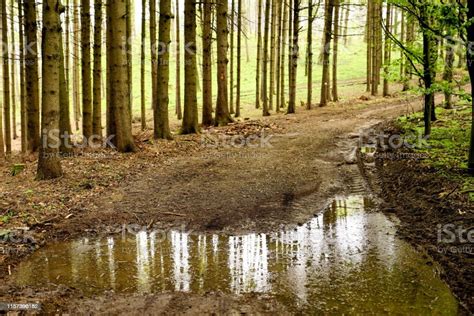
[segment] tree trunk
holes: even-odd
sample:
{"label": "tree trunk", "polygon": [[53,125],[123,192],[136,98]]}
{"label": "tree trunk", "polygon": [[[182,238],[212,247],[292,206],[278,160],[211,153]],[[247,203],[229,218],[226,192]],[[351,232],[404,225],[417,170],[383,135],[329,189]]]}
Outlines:
{"label": "tree trunk", "polygon": [[292,114],[296,112],[296,94],[297,72],[298,61],[299,47],[299,17],[301,2],[301,0],[295,0],[294,2],[293,15],[294,13],[293,20],[293,41],[291,59],[290,87],[289,102],[287,113]]}
{"label": "tree trunk", "polygon": [[286,64],[285,66],[286,47],[287,43],[288,25],[288,12],[289,12],[288,8],[289,6],[287,0],[282,0],[284,8],[282,19],[282,46],[281,50],[280,83],[280,108],[283,108],[285,105],[285,95],[286,91],[285,80],[285,72]]}
{"label": "tree trunk", "polygon": [[3,95],[4,117],[5,140],[6,154],[10,155],[12,150],[12,146],[11,141],[12,137],[11,130],[10,97],[10,72],[9,61],[10,57],[9,53],[8,36],[8,29],[7,22],[8,20],[6,8],[6,0],[1,0],[2,18],[2,35],[3,47],[2,51],[3,59]]}
{"label": "tree trunk", "polygon": [[[466,54],[467,60],[467,65],[470,77],[471,87],[471,91],[474,91],[474,43],[474,24],[471,23],[467,30],[467,46]],[[471,131],[470,148],[469,155],[468,168],[471,174],[474,174],[474,98],[472,98],[472,112]],[[474,4],[472,1],[468,1],[468,9],[467,18],[472,21],[474,18]]]}
{"label": "tree trunk", "polygon": [[213,124],[212,109],[213,111],[212,104],[212,5],[211,0],[204,0],[203,9],[203,23],[202,25],[203,35],[202,39],[203,43],[203,69],[202,73],[203,87],[203,101],[202,124],[205,126],[210,126]]}
{"label": "tree trunk", "polygon": [[128,91],[129,79],[127,49],[127,39],[124,35],[127,31],[127,24],[126,17],[129,12],[127,12],[127,4],[122,0],[109,0],[108,7],[108,20],[109,34],[110,38],[107,41],[108,46],[107,48],[110,60],[109,68],[109,86],[110,90],[109,101],[109,118],[111,121],[109,129],[110,133],[109,136],[115,136],[113,140],[114,144],[119,152],[132,152],[136,150],[132,135],[130,105],[130,99]]}
{"label": "tree trunk", "polygon": [[102,21],[103,17],[102,12],[102,0],[95,0],[95,6],[94,15],[95,19],[94,28],[94,54],[93,77],[93,134],[97,137],[102,137],[102,96],[101,92],[102,78]]}
{"label": "tree trunk", "polygon": [[338,90],[338,82],[337,84],[338,78],[337,73],[338,73],[337,69],[338,63],[338,53],[340,22],[340,8],[341,4],[340,0],[334,0],[335,5],[334,14],[334,36],[333,40],[334,44],[333,54],[332,67],[333,65],[332,72],[332,98],[334,102],[339,101]]}
{"label": "tree trunk", "polygon": [[228,5],[227,0],[217,0],[217,42],[218,50],[217,48],[218,60],[218,95],[216,105],[216,113],[215,124],[219,126],[226,125],[233,121],[229,114],[228,97],[227,65],[228,61],[228,27],[227,23],[228,11]]}
{"label": "tree trunk", "polygon": [[140,109],[141,115],[141,128],[143,132],[146,128],[146,86],[145,65],[146,57],[145,52],[146,30],[146,0],[142,0],[141,31],[141,71],[140,78],[141,100],[141,105]]}
{"label": "tree trunk", "polygon": [[17,61],[16,52],[16,46],[15,35],[14,20],[15,22],[14,15],[15,1],[11,0],[10,5],[10,19],[11,25],[10,34],[12,51],[11,52],[11,97],[12,105],[11,103],[12,109],[12,121],[13,139],[17,139],[18,135],[17,134],[17,126],[16,128],[17,123],[16,119],[17,115],[17,99],[16,88],[17,84],[16,79],[16,59]]}
{"label": "tree trunk", "polygon": [[73,16],[74,26],[73,44],[74,48],[73,61],[73,103],[75,124],[75,128],[77,131],[80,129],[81,105],[81,100],[80,73],[80,35],[81,31],[80,24],[80,11],[79,0],[74,0],[74,12]]}
{"label": "tree trunk", "polygon": [[42,144],[40,150],[37,173],[37,179],[42,180],[53,179],[62,176],[62,171],[59,154],[59,147],[57,141],[59,126],[60,96],[60,72],[61,42],[60,3],[56,0],[43,0],[43,22],[42,45],[42,84],[43,88],[42,93]]}
{"label": "tree trunk", "polygon": [[329,74],[331,43],[332,26],[333,22],[333,16],[334,4],[333,0],[326,0],[325,22],[324,31],[324,42],[323,65],[322,83],[321,90],[321,94],[320,107],[323,107],[327,105],[329,97],[330,74]]}
{"label": "tree trunk", "polygon": [[[71,125],[70,120],[70,112],[69,89],[67,83],[65,67],[65,60],[63,43],[62,34],[61,39],[59,45],[60,50],[59,51],[60,54],[59,59],[59,89],[60,99],[59,126],[59,135],[66,137],[60,140],[60,153],[68,153],[72,151],[69,140],[69,136],[72,135]],[[63,13],[62,11],[59,13]]]}
{"label": "tree trunk", "polygon": [[260,93],[261,89],[260,83],[260,79],[262,60],[262,5],[262,1],[264,0],[258,0],[258,15],[257,38],[257,56],[256,79],[256,109],[260,109],[260,101],[261,97]]}
{"label": "tree trunk", "polygon": [[266,0],[265,9],[265,16],[264,39],[263,59],[262,76],[262,88],[263,110],[263,116],[270,116],[269,108],[268,85],[268,74],[269,52],[269,38],[270,34],[269,30],[270,22],[270,16],[271,0]]}
{"label": "tree trunk", "polygon": [[312,89],[313,81],[312,83],[313,61],[313,49],[312,45],[313,21],[314,23],[313,14],[313,0],[309,0],[308,7],[308,20],[307,43],[307,96],[306,109],[311,111],[312,105]]}
{"label": "tree trunk", "polygon": [[351,6],[350,0],[345,0],[344,3],[346,7],[344,21],[344,28],[343,32],[344,40],[344,46],[348,47],[347,46],[349,43],[349,28],[350,10],[350,4]]}
{"label": "tree trunk", "polygon": [[273,102],[274,98],[273,98],[275,91],[275,52],[276,46],[275,48],[276,38],[276,4],[277,0],[271,0],[272,3],[271,8],[272,12],[271,13],[271,19],[270,23],[271,27],[270,35],[270,85],[268,94],[269,96],[269,110],[273,110]]}
{"label": "tree trunk", "polygon": [[[20,43],[19,41],[20,49],[20,79],[21,113],[21,149],[22,153],[26,153],[27,149],[27,128],[26,105],[26,94],[25,61],[24,38],[24,25],[23,4],[22,0],[19,0],[18,4],[19,8],[19,35]],[[3,141],[2,132],[0,132],[0,138],[2,138],[2,141],[0,141],[0,146],[2,147],[0,150],[0,155],[3,148]],[[1,123],[1,116],[0,119],[0,129],[2,128]]]}
{"label": "tree trunk", "polygon": [[152,91],[157,94],[156,98],[157,103],[154,107],[154,135],[155,139],[172,139],[169,124],[168,110],[169,104],[169,49],[171,41],[171,0],[160,0],[159,40],[158,68],[157,71],[158,78],[157,79],[158,86],[156,91]]}
{"label": "tree trunk", "polygon": [[385,23],[386,27],[389,32],[387,32],[385,37],[384,54],[384,75],[383,92],[383,96],[385,97],[389,96],[390,92],[389,91],[389,80],[388,80],[390,64],[390,58],[391,46],[389,34],[391,31],[391,5],[387,3],[386,14],[386,19]]}
{"label": "tree trunk", "polygon": [[157,48],[157,34],[156,27],[157,29],[156,12],[157,12],[156,5],[156,0],[149,0],[150,22],[150,39],[151,61],[151,67],[152,89],[152,108],[154,111],[154,108],[157,103],[157,94],[154,92],[158,90],[157,77],[157,65],[158,61]]}
{"label": "tree trunk", "polygon": [[133,14],[133,2],[130,0],[126,0],[126,8],[127,12],[126,21],[126,37],[127,65],[127,69],[129,81],[128,86],[128,95],[130,100],[129,103],[130,120],[132,121],[134,105],[133,107],[134,100],[133,95],[133,58],[132,60],[133,52],[132,40],[133,34],[132,35],[133,22],[132,18]]}
{"label": "tree trunk", "polygon": [[229,108],[230,114],[234,114],[235,113],[234,108],[234,44],[235,24],[234,26],[235,20],[235,2],[239,0],[230,0],[231,2],[230,28],[230,73],[229,94],[230,92],[229,99]]}
{"label": "tree trunk", "polygon": [[[185,62],[185,80],[184,109],[182,132],[184,134],[199,133],[198,119],[197,98],[197,65],[196,54],[197,50],[196,45],[196,0],[189,0],[185,2],[185,43],[188,43],[185,52],[184,58]],[[224,100],[227,105],[227,93]],[[228,78],[224,78],[225,82]]]}
{"label": "tree trunk", "polygon": [[453,106],[452,101],[452,93],[451,93],[453,78],[453,71],[455,55],[454,48],[456,44],[450,35],[447,40],[446,46],[445,59],[445,66],[444,70],[443,79],[447,84],[447,88],[444,93],[445,97],[445,107],[448,109],[452,109]]}
{"label": "tree trunk", "polygon": [[182,119],[181,98],[181,47],[180,42],[181,44],[180,19],[180,14],[181,14],[179,6],[179,1],[176,1],[176,12],[175,16],[176,22],[175,27],[176,25],[176,97],[175,95],[176,101],[175,109],[176,111],[177,117],[180,121]]}
{"label": "tree trunk", "polygon": [[82,98],[83,114],[82,118],[83,134],[88,139],[92,134],[92,95],[91,84],[92,86],[91,69],[91,27],[90,0],[81,0],[81,46],[82,52],[81,56],[82,64]]}
{"label": "tree trunk", "polygon": [[240,117],[241,109],[241,76],[242,42],[242,17],[243,13],[242,8],[242,0],[238,0],[238,17],[237,40],[237,77],[236,100],[236,108],[235,117]]}
{"label": "tree trunk", "polygon": [[[424,135],[428,137],[431,133],[431,108],[434,102],[434,93],[430,91],[434,80],[431,59],[432,41],[430,31],[423,27],[423,68],[424,66],[423,75],[423,79],[425,87],[424,116],[424,122],[425,124]],[[423,21],[427,21],[428,18],[426,10],[426,5],[421,5],[421,8],[420,8]]]}
{"label": "tree trunk", "polygon": [[280,112],[281,102],[281,88],[282,90],[281,81],[281,64],[282,60],[281,57],[281,53],[283,48],[282,37],[282,33],[283,29],[282,27],[283,21],[282,23],[283,9],[283,0],[278,0],[278,6],[277,4],[278,9],[277,14],[277,22],[278,28],[277,26],[276,47],[276,76],[275,81],[276,79],[276,99],[275,108],[277,112]]}

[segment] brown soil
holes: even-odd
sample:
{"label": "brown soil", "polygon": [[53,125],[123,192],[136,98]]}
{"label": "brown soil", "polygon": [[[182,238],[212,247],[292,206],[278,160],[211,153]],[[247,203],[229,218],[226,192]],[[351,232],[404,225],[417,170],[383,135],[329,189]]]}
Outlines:
{"label": "brown soil", "polygon": [[[206,147],[201,144],[202,136],[177,136],[174,142],[152,142],[149,132],[140,134],[137,139],[141,152],[131,155],[122,155],[108,151],[100,152],[103,156],[92,159],[86,154],[67,159],[63,163],[66,174],[62,179],[41,183],[32,181],[35,169],[33,158],[26,162],[26,170],[15,178],[9,175],[10,165],[2,167],[0,186],[1,214],[12,214],[10,219],[1,229],[28,227],[37,247],[54,240],[65,240],[86,235],[103,235],[118,225],[133,223],[148,226],[152,225],[164,228],[182,226],[189,230],[231,232],[257,231],[261,232],[273,230],[281,224],[299,224],[324,209],[328,199],[337,194],[353,191],[351,179],[355,168],[345,163],[345,157],[353,141],[353,134],[359,130],[420,108],[419,100],[381,99],[366,102],[352,101],[308,112],[301,109],[297,115],[276,115],[270,118],[245,121],[226,127],[206,131],[206,136],[266,134],[272,136],[271,147],[247,148]],[[40,290],[24,289],[14,286],[8,277],[9,273],[29,251],[28,245],[16,245],[25,251],[0,255],[0,271],[3,285],[0,286],[0,301],[41,301],[49,311],[80,312],[104,312],[111,308],[124,313],[145,314],[151,310],[169,314],[196,313],[216,310],[215,306],[222,306],[237,313],[275,314],[284,310],[272,299],[256,295],[239,297],[217,294],[202,297],[172,293],[147,296],[126,297],[108,293],[97,299],[83,298],[73,289]],[[311,196],[311,207],[301,202],[306,196]],[[389,180],[394,189],[398,184],[397,179]],[[408,220],[401,215],[402,222]]]}
{"label": "brown soil", "polygon": [[[474,228],[474,207],[467,194],[462,191],[462,184],[440,170],[424,166],[414,153],[404,151],[389,151],[381,153],[390,158],[377,160],[374,168],[365,168],[365,172],[371,180],[372,187],[385,202],[380,206],[385,212],[396,215],[401,222],[398,235],[410,243],[416,248],[427,253],[442,266],[441,276],[449,285],[465,309],[474,312],[474,274],[473,270],[474,244],[458,241],[451,243],[438,242],[439,226],[450,225],[470,229]],[[398,130],[391,124],[383,124],[379,128],[389,134],[398,134]],[[449,173],[454,174],[461,174],[466,171],[459,170]]]}

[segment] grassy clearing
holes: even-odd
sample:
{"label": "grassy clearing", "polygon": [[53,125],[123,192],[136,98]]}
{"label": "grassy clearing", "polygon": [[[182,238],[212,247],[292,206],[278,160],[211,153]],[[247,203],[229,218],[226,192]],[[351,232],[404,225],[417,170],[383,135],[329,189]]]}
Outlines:
{"label": "grassy clearing", "polygon": [[[466,173],[470,140],[472,112],[470,106],[466,104],[459,104],[458,108],[451,110],[447,110],[439,107],[437,111],[439,121],[433,122],[431,138],[427,141],[429,146],[424,146],[413,149],[417,152],[427,154],[427,159],[423,160],[422,165],[429,166],[438,169],[440,173],[450,179],[454,180],[462,185],[462,190],[470,194],[471,201],[474,201],[474,191],[474,178]],[[417,113],[411,116],[404,116],[398,119],[397,124],[401,129],[403,134],[409,139],[414,139],[423,134],[424,127],[423,118],[423,113]]]}

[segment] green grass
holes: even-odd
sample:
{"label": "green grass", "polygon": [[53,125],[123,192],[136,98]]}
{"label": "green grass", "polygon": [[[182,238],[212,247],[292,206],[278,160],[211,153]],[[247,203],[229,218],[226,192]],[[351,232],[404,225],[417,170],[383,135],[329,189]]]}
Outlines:
{"label": "green grass", "polygon": [[[440,173],[462,185],[462,190],[467,191],[474,189],[474,178],[463,171],[467,169],[468,156],[470,140],[472,112],[470,106],[466,104],[454,110],[447,110],[439,107],[437,111],[438,121],[432,123],[432,135],[428,141],[429,147],[418,148],[414,151],[427,154],[427,159],[423,160],[423,164],[438,169]],[[424,130],[423,113],[417,113],[409,117],[404,116],[398,119],[398,124],[405,136],[412,138],[422,134]],[[470,193],[472,201],[474,195]]]}

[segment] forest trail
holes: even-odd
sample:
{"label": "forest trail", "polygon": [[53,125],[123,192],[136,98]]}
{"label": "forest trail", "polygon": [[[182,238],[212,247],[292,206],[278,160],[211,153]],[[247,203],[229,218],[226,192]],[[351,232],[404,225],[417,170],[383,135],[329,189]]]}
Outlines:
{"label": "forest trail", "polygon": [[[263,120],[283,128],[285,132],[280,134],[267,133],[262,135],[264,145],[253,148],[234,148],[222,142],[215,148],[205,148],[187,156],[180,156],[168,159],[161,167],[151,169],[137,176],[135,180],[122,184],[120,188],[96,201],[96,209],[72,220],[63,227],[67,232],[84,229],[84,224],[103,225],[138,222],[142,225],[157,225],[163,227],[184,227],[188,230],[241,232],[246,231],[270,231],[284,224],[305,222],[309,217],[325,208],[328,202],[335,194],[356,193],[351,187],[355,166],[345,164],[345,157],[351,150],[357,140],[351,134],[386,120],[421,109],[421,104],[416,100],[380,99],[371,103],[352,104],[347,103],[336,107],[320,108],[310,112],[302,111],[295,115],[280,115]],[[311,195],[310,207],[301,205],[299,199]]]}

